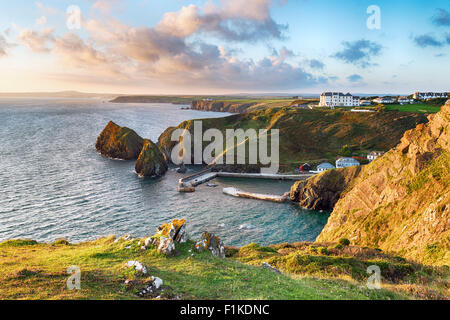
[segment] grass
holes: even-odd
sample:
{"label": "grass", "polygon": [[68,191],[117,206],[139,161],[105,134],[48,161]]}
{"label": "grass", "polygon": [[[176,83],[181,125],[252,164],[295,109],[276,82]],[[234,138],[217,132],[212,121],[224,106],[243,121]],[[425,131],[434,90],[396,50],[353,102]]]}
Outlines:
{"label": "grass", "polygon": [[418,104],[399,105],[401,104],[387,104],[385,105],[386,109],[386,111],[399,111],[403,112],[424,113],[436,113],[440,111],[441,107],[439,106],[428,104],[420,103],[416,103]]}
{"label": "grass", "polygon": [[[315,243],[302,242],[290,244],[286,243],[267,247],[262,247],[256,244],[251,244],[231,253],[231,257],[239,261],[254,265],[260,265],[265,262],[285,272],[303,277],[315,277],[323,279],[338,279],[363,283],[367,278],[367,268],[375,264],[380,268],[383,287],[398,293],[408,295],[412,293],[416,298],[445,299],[449,297],[448,283],[450,275],[450,270],[448,266],[436,267],[426,266],[408,261],[398,255],[385,253],[378,249],[363,248],[340,243],[336,244],[328,243]],[[437,250],[435,246],[430,246],[430,250]]]}
{"label": "grass", "polygon": [[[339,111],[307,110],[285,107],[287,108],[268,108],[222,118],[202,120],[204,130],[211,128],[217,128],[223,132],[227,129],[280,129],[280,162],[283,170],[291,171],[303,163],[308,162],[314,167],[324,161],[334,162],[344,146],[347,146],[352,155],[360,155],[364,156],[369,152],[375,150],[388,150],[398,144],[405,131],[413,128],[418,124],[428,121],[424,115],[396,112],[389,112],[365,114]],[[170,128],[161,135],[159,140],[162,147],[169,154],[171,149],[175,144],[170,139],[172,131],[176,128]],[[177,127],[191,129],[193,125],[193,121],[186,121]],[[209,144],[205,142],[204,147]]]}
{"label": "grass", "polygon": [[[95,241],[77,244],[68,244],[64,242],[48,244],[17,240],[0,243],[0,299],[144,299],[137,295],[137,287],[125,285],[125,280],[129,279],[134,283],[145,283],[152,276],[160,277],[164,282],[161,298],[166,299],[180,298],[185,299],[399,299],[414,298],[413,295],[391,289],[369,290],[360,282],[350,278],[320,277],[312,274],[300,276],[298,272],[280,275],[260,266],[259,261],[280,258],[279,248],[260,247],[256,245],[247,246],[239,250],[228,249],[227,253],[235,256],[225,259],[220,259],[212,256],[209,252],[191,253],[193,241],[177,246],[178,254],[172,257],[166,257],[158,253],[155,248],[140,250],[140,239],[114,241],[114,236]],[[65,270],[72,265],[79,266],[81,271],[81,290],[66,290],[66,282],[69,276]],[[148,275],[142,277],[125,265],[128,260],[138,260],[148,268]]]}

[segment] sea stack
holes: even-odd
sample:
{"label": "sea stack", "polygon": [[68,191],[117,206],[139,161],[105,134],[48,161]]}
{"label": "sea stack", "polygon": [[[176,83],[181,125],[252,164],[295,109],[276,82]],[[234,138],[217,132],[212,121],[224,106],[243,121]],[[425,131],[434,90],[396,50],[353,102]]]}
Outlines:
{"label": "sea stack", "polygon": [[112,121],[110,121],[98,138],[96,144],[96,149],[102,154],[111,158],[127,160],[134,160],[138,158],[142,150],[144,143],[144,139],[139,136],[135,131],[126,127],[120,127]]}
{"label": "sea stack", "polygon": [[158,177],[163,175],[167,172],[168,168],[168,162],[166,157],[161,151],[159,147],[150,140],[146,139],[145,138],[143,147],[135,166],[135,170],[138,175],[145,177]]}

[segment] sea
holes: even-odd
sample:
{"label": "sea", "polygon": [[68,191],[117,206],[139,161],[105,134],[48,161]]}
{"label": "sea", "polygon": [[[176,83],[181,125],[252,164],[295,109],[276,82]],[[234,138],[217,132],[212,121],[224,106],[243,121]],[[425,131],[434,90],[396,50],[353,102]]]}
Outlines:
{"label": "sea", "polygon": [[[0,98],[0,241],[19,238],[32,239],[43,242],[51,242],[60,238],[65,238],[74,243],[92,240],[112,234],[119,236],[128,234],[134,237],[152,236],[159,225],[180,218],[186,219],[189,236],[196,240],[205,230],[218,235],[226,245],[242,246],[254,242],[264,245],[287,242],[314,241],[328,220],[329,213],[304,210],[292,203],[273,203],[256,200],[236,198],[223,194],[223,187],[235,187],[241,190],[282,195],[290,189],[292,182],[286,181],[255,180],[220,178],[213,180],[217,187],[198,186],[195,193],[177,193],[177,182],[183,175],[176,172],[173,166],[164,177],[156,179],[142,179],[134,173],[134,161],[113,160],[100,155],[95,148],[96,139],[110,120],[133,129],[141,136],[156,142],[160,134],[168,127],[175,126],[186,120],[230,116],[226,113],[183,110],[184,105],[166,104],[139,104],[135,103],[119,104],[96,99],[38,98]],[[190,167],[188,174],[201,168]]]}

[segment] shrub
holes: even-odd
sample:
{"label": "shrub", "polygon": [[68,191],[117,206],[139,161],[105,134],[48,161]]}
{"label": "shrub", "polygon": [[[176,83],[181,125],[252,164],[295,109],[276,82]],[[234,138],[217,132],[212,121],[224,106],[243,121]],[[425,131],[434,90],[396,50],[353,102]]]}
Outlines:
{"label": "shrub", "polygon": [[323,255],[328,255],[329,253],[328,248],[324,247],[322,247],[319,249],[319,253]]}
{"label": "shrub", "polygon": [[346,238],[342,238],[339,240],[339,244],[343,245],[341,246],[346,246],[350,245],[350,240]]}

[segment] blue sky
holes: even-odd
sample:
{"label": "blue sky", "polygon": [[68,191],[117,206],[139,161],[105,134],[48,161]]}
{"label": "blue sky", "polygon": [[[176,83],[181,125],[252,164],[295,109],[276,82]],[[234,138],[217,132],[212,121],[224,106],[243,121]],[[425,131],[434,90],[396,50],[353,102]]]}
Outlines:
{"label": "blue sky", "polygon": [[[368,1],[362,0],[219,0],[213,1],[163,0],[137,0],[31,1],[20,0],[0,3],[0,86],[2,91],[37,91],[72,90],[106,92],[163,94],[265,92],[317,93],[330,90],[371,93],[410,93],[416,91],[450,91],[447,72],[450,68],[450,2],[446,0],[423,1],[415,0]],[[78,6],[81,14],[80,28],[71,29],[67,27],[67,8],[72,5]],[[367,8],[375,4],[380,10],[380,29],[369,29]]]}

